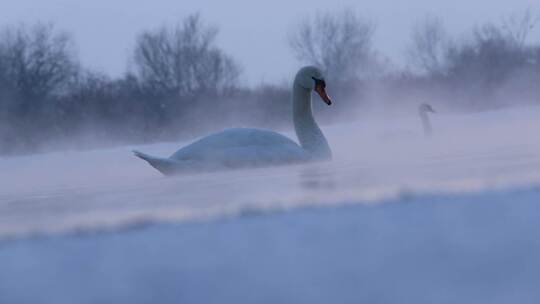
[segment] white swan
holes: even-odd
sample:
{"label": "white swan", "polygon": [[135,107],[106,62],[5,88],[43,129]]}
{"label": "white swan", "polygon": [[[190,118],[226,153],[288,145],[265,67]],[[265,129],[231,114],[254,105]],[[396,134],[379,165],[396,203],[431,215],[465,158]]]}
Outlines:
{"label": "white swan", "polygon": [[316,67],[308,66],[300,69],[294,78],[292,99],[294,126],[300,145],[288,138],[275,132],[266,130],[242,128],[229,129],[200,139],[191,144],[180,149],[168,158],[161,158],[148,155],[138,151],[133,151],[135,155],[146,161],[152,166],[165,175],[180,173],[207,171],[236,168],[279,165],[303,162],[331,159],[331,151],[326,139],[317,124],[312,114],[311,95],[312,90],[318,93],[324,102],[329,105],[332,103],[325,90],[325,81],[320,70]]}
{"label": "white swan", "polygon": [[425,137],[426,136],[429,137],[432,135],[432,128],[431,123],[428,116],[428,113],[435,113],[435,111],[430,105],[426,103],[422,103],[419,107],[418,109],[420,118],[421,119]]}

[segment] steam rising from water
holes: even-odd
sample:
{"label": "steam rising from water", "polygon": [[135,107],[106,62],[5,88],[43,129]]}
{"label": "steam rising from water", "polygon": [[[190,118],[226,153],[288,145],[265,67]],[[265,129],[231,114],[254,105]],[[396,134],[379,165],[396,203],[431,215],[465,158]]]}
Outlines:
{"label": "steam rising from water", "polygon": [[413,108],[410,115],[404,114],[382,119],[367,119],[354,123],[322,126],[334,153],[334,161],[326,163],[189,175],[166,178],[145,163],[130,154],[131,149],[137,148],[154,155],[168,156],[185,143],[170,143],[79,152],[73,151],[0,159],[0,237],[19,236],[36,233],[108,228],[149,221],[194,219],[323,204],[338,204],[346,202],[376,202],[399,195],[429,192],[473,191],[496,187],[511,187],[540,182],[540,145],[533,131],[540,128],[540,108],[531,107],[463,115],[438,113],[432,117],[434,133],[430,140],[423,137],[421,123]]}

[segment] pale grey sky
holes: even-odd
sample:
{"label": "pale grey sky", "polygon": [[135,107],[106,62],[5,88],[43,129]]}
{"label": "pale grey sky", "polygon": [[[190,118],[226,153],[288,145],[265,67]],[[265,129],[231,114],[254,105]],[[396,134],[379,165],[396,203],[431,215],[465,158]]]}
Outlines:
{"label": "pale grey sky", "polygon": [[[287,46],[287,36],[291,28],[301,19],[317,11],[338,10],[345,8],[352,9],[376,23],[375,48],[398,64],[403,63],[402,55],[408,41],[410,30],[415,21],[428,14],[441,16],[450,32],[459,34],[474,25],[490,21],[499,21],[502,16],[521,11],[528,7],[540,13],[540,1],[536,0],[448,0],[444,1],[424,0],[395,1],[389,0],[354,1],[342,0],[268,0],[264,1],[236,0],[221,1],[203,0],[190,1],[182,0],[98,0],[86,1],[64,0],[0,0],[0,26],[22,22],[53,21],[59,28],[69,31],[74,35],[82,63],[89,67],[115,76],[123,73],[129,63],[127,59],[131,51],[136,34],[142,30],[176,22],[190,13],[200,12],[206,23],[220,27],[218,43],[241,63],[243,70],[243,81],[254,86],[262,82],[277,82],[288,79],[298,65]],[[540,41],[540,26],[537,27],[530,40]]]}

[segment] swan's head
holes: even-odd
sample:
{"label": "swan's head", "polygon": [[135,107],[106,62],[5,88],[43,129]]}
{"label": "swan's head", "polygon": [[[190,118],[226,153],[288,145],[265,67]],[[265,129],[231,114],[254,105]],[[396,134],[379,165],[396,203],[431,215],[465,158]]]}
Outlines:
{"label": "swan's head", "polygon": [[300,69],[296,75],[294,82],[294,84],[310,91],[313,90],[318,93],[321,98],[327,105],[331,105],[332,101],[326,92],[326,83],[323,75],[319,68],[312,66],[307,66]]}
{"label": "swan's head", "polygon": [[435,111],[432,107],[432,106],[426,103],[422,103],[419,107],[420,112],[428,112],[435,113]]}

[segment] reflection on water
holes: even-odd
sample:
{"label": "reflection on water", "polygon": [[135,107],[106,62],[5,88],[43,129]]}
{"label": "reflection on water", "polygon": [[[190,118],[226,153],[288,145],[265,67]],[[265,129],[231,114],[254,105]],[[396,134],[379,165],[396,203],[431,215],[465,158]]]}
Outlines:
{"label": "reflection on water", "polygon": [[325,168],[324,165],[316,164],[311,166],[306,166],[299,169],[299,182],[300,186],[308,190],[327,190],[331,191],[335,190],[336,185],[333,171],[328,169],[328,167]]}
{"label": "reflection on water", "polygon": [[415,191],[449,191],[479,189],[486,186],[531,180],[540,181],[540,158],[538,153],[523,154],[522,148],[515,151],[517,157],[512,157],[513,151],[505,150],[500,155],[479,160],[478,155],[484,155],[485,151],[474,153],[470,152],[464,157],[454,157],[462,154],[449,152],[418,155],[402,150],[400,155],[403,159],[387,157],[380,160],[372,158],[368,165],[366,160],[370,155],[355,159],[337,158],[330,162],[283,167],[198,174],[165,178],[157,174],[142,162],[124,159],[128,152],[122,153],[119,158],[126,168],[138,168],[132,176],[123,176],[124,172],[119,171],[109,176],[95,175],[93,185],[72,183],[65,186],[26,187],[19,191],[0,193],[0,237],[18,235],[36,232],[51,232],[78,229],[92,229],[152,221],[195,219],[230,215],[259,213],[271,210],[317,204],[338,204],[345,201],[363,202],[378,201],[397,195],[404,189]]}

